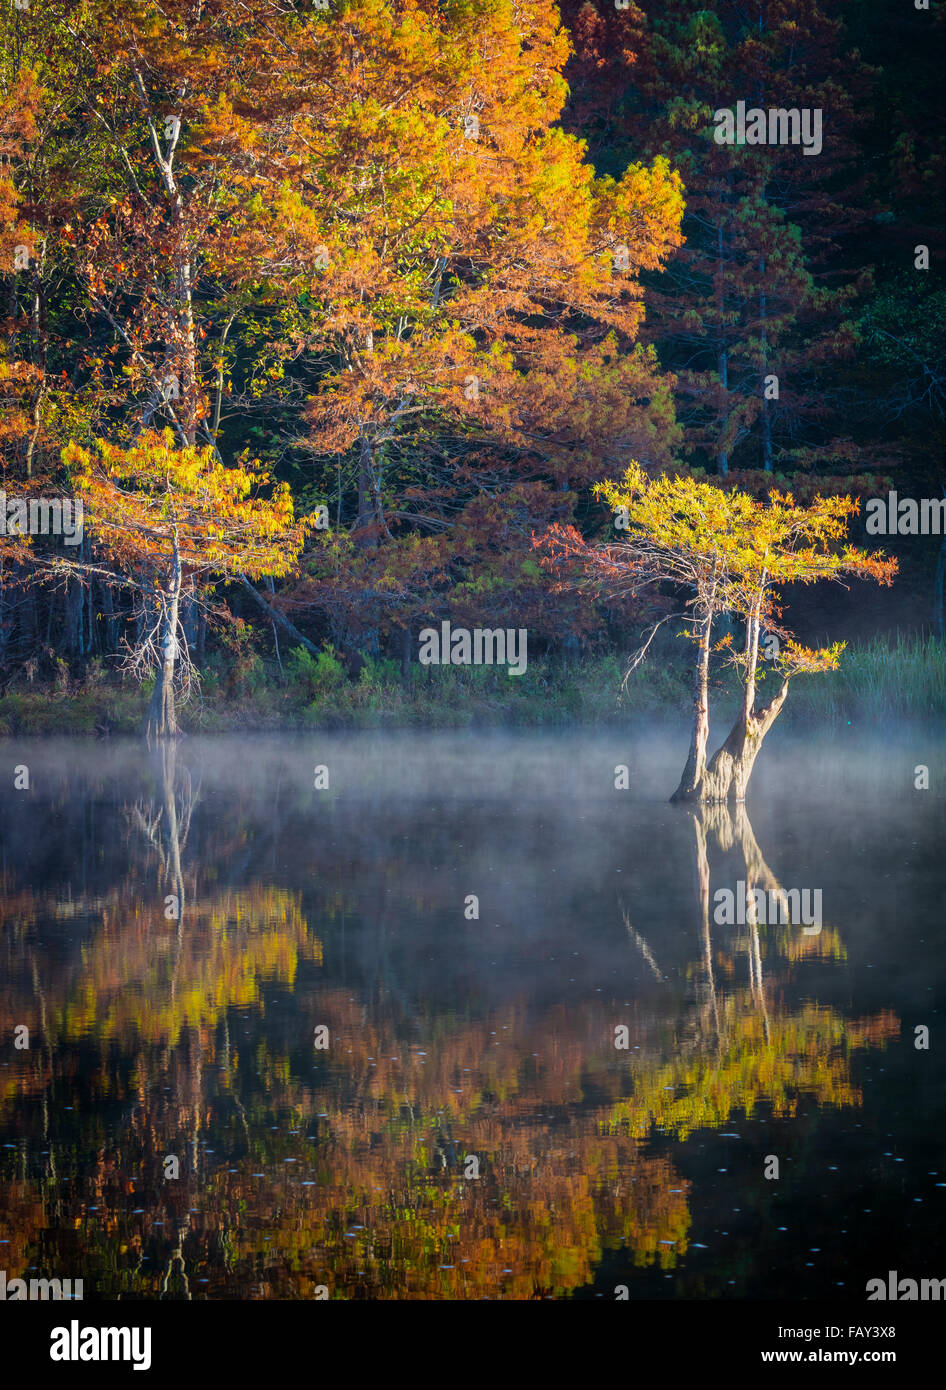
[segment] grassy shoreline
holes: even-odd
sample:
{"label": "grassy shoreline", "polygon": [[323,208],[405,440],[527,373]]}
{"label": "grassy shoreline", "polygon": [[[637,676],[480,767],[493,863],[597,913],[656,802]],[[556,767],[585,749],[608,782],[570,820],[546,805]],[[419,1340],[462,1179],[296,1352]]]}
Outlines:
{"label": "grassy shoreline", "polygon": [[[565,664],[539,659],[517,678],[498,668],[413,668],[406,685],[393,661],[369,662],[353,684],[330,652],[315,659],[297,648],[282,671],[259,660],[239,682],[209,671],[203,679],[201,693],[179,709],[180,726],[187,733],[266,732],[342,729],[552,728],[574,726],[626,727],[640,721],[688,719],[691,709],[691,677],[682,644],[657,653],[633,674],[622,691],[623,663],[613,654]],[[780,721],[786,724],[925,719],[946,713],[946,645],[932,639],[900,638],[894,646],[879,640],[845,650],[840,671],[795,680]],[[70,682],[62,677],[53,685],[10,688],[0,702],[0,736],[138,734],[149,692],[95,668],[84,682]],[[739,702],[732,672],[718,672],[713,689],[713,717],[724,721],[732,717]],[[761,686],[760,700],[764,700],[772,679]]]}

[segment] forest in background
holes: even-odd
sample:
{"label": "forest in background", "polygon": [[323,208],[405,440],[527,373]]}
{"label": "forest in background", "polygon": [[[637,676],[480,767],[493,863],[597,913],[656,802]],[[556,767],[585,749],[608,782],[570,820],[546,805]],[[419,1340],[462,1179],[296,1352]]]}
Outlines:
{"label": "forest in background", "polygon": [[[36,691],[61,725],[66,702],[107,730],[162,662],[170,572],[190,676],[205,695],[256,696],[284,712],[292,697],[344,719],[351,685],[364,707],[417,704],[417,632],[431,622],[529,629],[530,671],[521,692],[499,671],[452,672],[436,716],[450,722],[473,699],[532,707],[551,692],[558,713],[588,715],[613,704],[622,659],[649,614],[637,600],[592,603],[551,589],[534,541],[557,522],[606,538],[613,519],[591,490],[635,460],[651,473],[678,469],[764,493],[941,496],[946,316],[941,5],[794,0],[613,5],[479,0],[450,4],[357,0],[317,8],[275,0],[61,5],[32,0],[0,9],[0,416],[5,498],[82,498],[84,539],[0,536],[0,721],[16,731]],[[921,707],[942,706],[943,538],[882,538],[901,575],[889,592],[807,590],[790,604],[803,636],[856,641],[853,672],[870,688],[913,671]],[[737,102],[824,110],[824,149],[719,145],[712,138],[714,109]],[[680,695],[663,655],[648,678],[654,706]],[[779,377],[778,400],[762,391],[769,374]]]}

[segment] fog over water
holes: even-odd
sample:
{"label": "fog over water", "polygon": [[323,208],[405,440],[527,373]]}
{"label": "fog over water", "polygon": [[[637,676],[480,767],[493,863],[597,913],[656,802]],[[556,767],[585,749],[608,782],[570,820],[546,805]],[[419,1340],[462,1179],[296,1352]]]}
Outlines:
{"label": "fog over water", "polygon": [[[849,726],[815,741],[776,727],[759,758],[745,809],[670,806],[687,750],[687,731],[375,734],[189,739],[159,753],[125,742],[7,740],[0,818],[3,922],[0,954],[0,1268],[83,1279],[87,1298],[446,1297],[636,1297],[863,1298],[868,1277],[940,1275],[946,1189],[942,920],[946,881],[946,738],[924,727],[877,732]],[[726,921],[720,893],[820,890],[820,931],[784,921]],[[29,790],[13,790],[13,767],[29,768]],[[917,765],[929,768],[929,790],[914,786]],[[627,765],[629,789],[615,789],[618,766]],[[14,1047],[14,1029],[26,1025],[29,1046]]]}

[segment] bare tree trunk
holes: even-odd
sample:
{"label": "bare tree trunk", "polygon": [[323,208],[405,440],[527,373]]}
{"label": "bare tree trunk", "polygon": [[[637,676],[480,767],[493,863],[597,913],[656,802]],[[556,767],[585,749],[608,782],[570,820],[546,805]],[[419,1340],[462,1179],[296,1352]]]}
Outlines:
{"label": "bare tree trunk", "polygon": [[378,544],[377,528],[379,519],[379,507],[374,469],[374,462],[370,443],[366,435],[362,432],[359,449],[358,497],[358,510],[353,532],[353,541],[356,549],[376,549]]}
{"label": "bare tree trunk", "polygon": [[761,611],[761,596],[748,616],[746,634],[746,667],[743,697],[743,714],[747,721],[754,709],[755,703]]}
{"label": "bare tree trunk", "polygon": [[162,596],[162,611],[161,642],[162,662],[145,717],[144,732],[146,739],[171,738],[178,734],[174,694],[174,679],[178,642],[177,635],[181,580],[181,564],[176,539],[175,540],[170,580],[167,593]]}
{"label": "bare tree trunk", "polygon": [[679,785],[671,798],[673,802],[689,800],[697,793],[705,773],[706,761],[706,751],[709,732],[708,679],[710,644],[713,616],[711,610],[705,620],[700,637],[699,655],[695,678],[694,707],[694,718],[689,755]]}
{"label": "bare tree trunk", "polygon": [[[133,65],[134,80],[139,102],[147,125],[160,178],[170,202],[171,228],[178,234],[179,240],[174,252],[177,262],[172,292],[176,301],[180,341],[173,359],[167,365],[180,370],[178,387],[181,404],[178,412],[169,411],[185,444],[192,446],[196,443],[199,423],[203,425],[209,441],[215,445],[214,436],[205,417],[206,411],[198,385],[197,339],[193,313],[193,273],[184,215],[184,198],[174,172],[174,162],[181,131],[181,116],[172,116],[170,125],[165,117],[164,147],[157,123],[162,118],[156,116],[141,72]],[[167,383],[162,382],[157,385],[167,407]],[[178,94],[179,101],[186,91],[183,85]]]}
{"label": "bare tree trunk", "polygon": [[105,583],[102,587],[102,606],[105,619],[105,648],[108,653],[114,652],[117,641],[117,621],[115,614],[114,602],[110,584]]}
{"label": "bare tree trunk", "polygon": [[32,272],[33,289],[31,318],[32,322],[32,360],[39,373],[39,381],[34,393],[30,414],[30,429],[26,444],[25,459],[27,477],[32,477],[34,456],[40,435],[42,406],[46,391],[46,373],[48,338],[46,309],[43,276],[46,254],[46,240],[44,237],[39,256],[33,263]]}
{"label": "bare tree trunk", "polygon": [[84,601],[81,583],[77,580],[70,580],[66,591],[65,602],[66,647],[70,655],[84,656],[83,632],[82,634]]}
{"label": "bare tree trunk", "polygon": [[[732,763],[732,780],[728,794],[730,798],[740,802],[744,800],[746,786],[764,733],[757,738],[757,726],[754,711],[756,695],[756,679],[758,660],[762,598],[761,593],[748,618],[746,630],[746,668],[744,682],[742,715],[736,726],[737,738],[742,738],[738,753]],[[719,765],[722,770],[726,764],[724,759]],[[777,709],[766,729],[778,713]]]}
{"label": "bare tree trunk", "polygon": [[701,785],[699,795],[702,801],[744,801],[748,782],[764,738],[778,716],[787,695],[788,683],[786,679],[777,695],[757,713],[741,712],[725,742],[710,761]]}
{"label": "bare tree trunk", "polygon": [[29,648],[29,656],[34,659],[40,652],[40,619],[39,598],[34,575],[30,580],[27,596],[26,615],[25,623]]}

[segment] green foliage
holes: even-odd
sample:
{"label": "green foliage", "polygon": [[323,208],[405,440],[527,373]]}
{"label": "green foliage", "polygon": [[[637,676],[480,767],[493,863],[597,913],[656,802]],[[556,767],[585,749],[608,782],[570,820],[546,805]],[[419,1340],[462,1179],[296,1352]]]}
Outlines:
{"label": "green foliage", "polygon": [[337,688],[345,682],[345,671],[333,647],[329,644],[316,656],[299,644],[291,650],[286,664],[289,683],[309,699]]}
{"label": "green foliage", "polygon": [[[202,700],[188,707],[185,728],[207,733],[240,729],[466,727],[470,726],[565,727],[574,724],[625,727],[644,721],[685,719],[692,707],[692,676],[685,648],[668,637],[654,643],[647,660],[632,673],[618,697],[625,663],[615,654],[585,657],[564,667],[541,657],[531,661],[524,675],[513,680],[490,668],[413,668],[406,686],[394,661],[373,662],[357,683],[349,683],[336,656],[328,649],[317,659],[298,647],[284,664],[299,673],[280,685],[272,663],[262,663],[260,676],[236,686],[217,669],[217,658],[209,659],[202,672]],[[841,724],[872,720],[925,718],[946,710],[946,646],[932,639],[903,639],[848,646],[842,668],[811,682],[801,682],[784,716],[786,724],[808,727],[813,721]],[[11,689],[3,702],[0,736],[32,734],[133,734],[141,721],[139,689],[112,676],[108,680],[54,695],[45,687]],[[718,699],[721,718],[728,719],[738,704],[738,681],[731,667],[714,666],[710,684]]]}
{"label": "green foliage", "polygon": [[364,687],[380,693],[386,686],[393,686],[399,682],[399,666],[395,661],[388,659],[376,659],[368,657],[359,675],[359,684]]}

